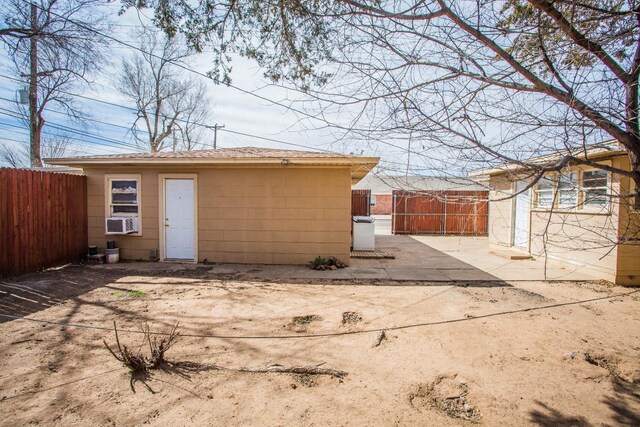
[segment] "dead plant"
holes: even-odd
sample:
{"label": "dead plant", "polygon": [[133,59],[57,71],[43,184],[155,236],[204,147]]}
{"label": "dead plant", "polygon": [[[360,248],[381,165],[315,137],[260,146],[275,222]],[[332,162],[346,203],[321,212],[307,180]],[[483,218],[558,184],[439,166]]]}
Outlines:
{"label": "dead plant", "polygon": [[[273,364],[263,367],[252,367],[228,368],[213,364],[184,361],[180,362],[173,362],[165,359],[165,354],[177,341],[180,335],[177,329],[179,324],[174,325],[169,333],[164,335],[159,341],[157,335],[151,332],[148,325],[142,326],[143,342],[135,353],[128,347],[120,343],[116,322],[114,320],[114,329],[116,344],[115,350],[110,347],[105,340],[102,341],[112,356],[129,369],[131,375],[130,380],[131,390],[135,393],[134,383],[139,380],[151,393],[155,393],[146,382],[150,378],[151,370],[160,370],[167,373],[175,374],[188,379],[190,374],[205,371],[232,371],[254,373],[288,373],[302,375],[325,375],[340,379],[347,377],[347,372],[334,369],[321,367],[324,363],[312,366],[296,366],[288,367],[277,364]],[[150,353],[147,357],[140,352],[144,344],[148,345]]]}
{"label": "dead plant", "polygon": [[116,342],[116,350],[114,350],[103,340],[104,345],[114,357],[130,370],[131,374],[130,383],[131,389],[135,392],[133,384],[138,378],[150,390],[151,390],[144,380],[146,379],[149,370],[159,368],[166,363],[165,354],[177,341],[179,337],[178,327],[178,323],[174,324],[169,334],[158,340],[157,335],[151,333],[148,325],[141,327],[144,338],[144,342],[149,346],[149,357],[145,356],[141,352],[142,345],[138,348],[137,352],[132,351],[129,347],[120,343],[116,322],[114,320],[114,330]]}

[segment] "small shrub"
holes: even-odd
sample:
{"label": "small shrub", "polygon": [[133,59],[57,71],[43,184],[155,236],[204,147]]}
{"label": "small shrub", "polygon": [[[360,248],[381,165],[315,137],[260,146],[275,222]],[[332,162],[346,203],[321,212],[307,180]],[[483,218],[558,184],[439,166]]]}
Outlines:
{"label": "small shrub", "polygon": [[316,268],[325,265],[327,265],[327,260],[324,258],[320,256],[318,256],[312,261],[310,263],[311,268]]}

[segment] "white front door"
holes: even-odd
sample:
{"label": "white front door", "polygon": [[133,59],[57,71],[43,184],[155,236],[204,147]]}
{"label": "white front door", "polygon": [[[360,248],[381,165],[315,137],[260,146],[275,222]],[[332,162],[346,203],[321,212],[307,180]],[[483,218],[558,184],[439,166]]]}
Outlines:
{"label": "white front door", "polygon": [[529,223],[530,201],[530,189],[521,192],[529,183],[525,181],[518,181],[516,184],[516,193],[520,193],[515,196],[514,223],[514,227],[513,246],[523,249],[529,250]]}
{"label": "white front door", "polygon": [[193,179],[179,179],[167,178],[165,181],[165,198],[164,202],[165,218],[165,224],[164,228],[165,236],[165,259],[188,260],[195,260],[195,214],[194,204],[195,190],[195,184]]}

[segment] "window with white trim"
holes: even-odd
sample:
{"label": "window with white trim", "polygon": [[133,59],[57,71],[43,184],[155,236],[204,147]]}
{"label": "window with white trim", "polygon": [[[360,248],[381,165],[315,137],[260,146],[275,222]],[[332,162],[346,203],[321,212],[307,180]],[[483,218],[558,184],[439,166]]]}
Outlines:
{"label": "window with white trim", "polygon": [[550,208],[553,204],[555,184],[553,180],[549,177],[542,177],[536,185],[535,191],[536,207],[541,208]]}
{"label": "window with white trim", "polygon": [[577,182],[578,176],[578,172],[567,172],[560,175],[558,181],[558,207],[564,209],[577,207],[578,203],[578,187]]}
{"label": "window with white trim", "polygon": [[608,172],[600,170],[592,170],[588,171],[584,171],[582,177],[583,207],[590,207],[603,208],[607,206],[609,202],[609,193],[608,189],[609,185],[608,180]]}
{"label": "window with white trim", "polygon": [[107,188],[108,194],[109,214],[114,217],[131,216],[139,216],[140,212],[139,179],[122,178],[109,178]]}
{"label": "window with white trim", "polygon": [[544,209],[549,209],[553,206],[558,209],[590,210],[608,208],[610,196],[609,187],[609,174],[605,171],[595,169],[581,172],[574,171],[551,175],[540,179],[535,188],[535,208]]}

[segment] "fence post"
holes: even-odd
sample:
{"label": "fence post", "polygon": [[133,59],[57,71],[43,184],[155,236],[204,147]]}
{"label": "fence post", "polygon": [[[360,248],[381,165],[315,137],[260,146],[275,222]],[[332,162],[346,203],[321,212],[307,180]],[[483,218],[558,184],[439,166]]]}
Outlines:
{"label": "fence post", "polygon": [[396,191],[392,189],[392,215],[391,232],[394,236],[396,234],[395,231],[396,228],[395,223],[397,217],[396,204]]}
{"label": "fence post", "polygon": [[444,206],[443,225],[442,229],[443,231],[443,235],[447,235],[447,210],[448,198],[446,192],[444,195]]}

